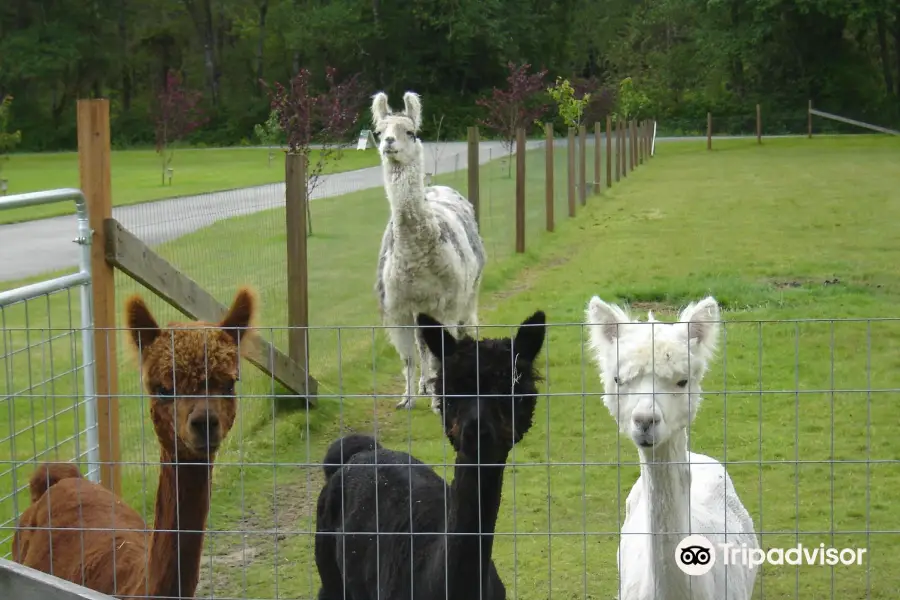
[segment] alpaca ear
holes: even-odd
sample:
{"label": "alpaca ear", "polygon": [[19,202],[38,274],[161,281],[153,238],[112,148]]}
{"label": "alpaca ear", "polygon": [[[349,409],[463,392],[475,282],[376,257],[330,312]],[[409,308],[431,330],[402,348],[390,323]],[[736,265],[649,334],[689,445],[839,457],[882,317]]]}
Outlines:
{"label": "alpaca ear", "polygon": [[596,349],[601,350],[616,340],[622,334],[618,324],[632,322],[631,318],[626,312],[616,305],[608,304],[597,296],[593,296],[589,302],[586,311],[586,321],[588,325],[591,346]]}
{"label": "alpaca ear", "polygon": [[390,114],[390,108],[388,102],[388,96],[383,92],[379,92],[372,96],[372,102],[371,109],[373,126],[377,126],[378,122],[380,121]]}
{"label": "alpaca ear", "polygon": [[134,346],[139,352],[143,352],[147,348],[157,339],[161,332],[157,322],[144,301],[140,295],[135,294],[127,299],[125,307],[127,327],[130,329],[131,339]]}
{"label": "alpaca ear", "polygon": [[420,130],[422,111],[420,96],[414,92],[408,91],[404,94],[403,98],[405,106],[405,114],[413,121],[416,131]]}
{"label": "alpaca ear", "polygon": [[417,323],[419,327],[423,338],[427,346],[434,356],[443,361],[446,358],[454,354],[457,348],[457,340],[444,328],[442,324],[427,314],[421,313],[417,315]]}
{"label": "alpaca ear", "polygon": [[545,338],[546,330],[546,317],[543,311],[538,310],[524,321],[520,326],[513,341],[513,355],[532,363],[536,358],[542,347]]}
{"label": "alpaca ear", "polygon": [[245,330],[250,327],[256,312],[257,300],[254,291],[248,287],[242,287],[238,291],[228,312],[220,322],[219,327],[234,340],[237,345],[249,333]]}
{"label": "alpaca ear", "polygon": [[699,301],[689,304],[680,314],[679,321],[687,323],[688,337],[691,341],[696,340],[698,344],[710,351],[714,350],[716,345],[720,326],[720,309],[715,299],[711,295]]}

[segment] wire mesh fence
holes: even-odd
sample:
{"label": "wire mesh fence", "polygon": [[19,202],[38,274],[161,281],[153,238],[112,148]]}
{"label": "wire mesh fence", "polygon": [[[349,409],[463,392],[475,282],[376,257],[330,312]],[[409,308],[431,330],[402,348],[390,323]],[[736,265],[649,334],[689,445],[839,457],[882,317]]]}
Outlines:
{"label": "wire mesh fence", "polygon": [[[888,565],[899,538],[892,501],[898,475],[897,445],[890,431],[899,384],[892,360],[900,334],[900,319],[748,321],[724,319],[719,349],[702,381],[703,400],[693,421],[679,419],[699,397],[669,393],[672,384],[660,371],[655,379],[660,409],[674,432],[682,422],[689,448],[723,462],[770,561],[757,567],[754,598],[890,597],[899,582]],[[348,578],[365,570],[371,590],[408,589],[422,581],[389,581],[396,536],[418,539],[416,560],[443,565],[444,531],[453,539],[490,531],[489,510],[461,529],[462,514],[484,500],[458,481],[446,496],[423,469],[455,483],[466,462],[454,448],[472,449],[471,443],[455,438],[450,418],[463,419],[461,406],[500,406],[509,396],[502,385],[466,394],[458,387],[444,399],[444,417],[431,413],[425,396],[412,411],[396,410],[401,365],[381,327],[326,327],[335,340],[334,389],[322,391],[317,409],[279,411],[274,382],[246,366],[237,387],[235,420],[215,455],[203,554],[194,562],[182,553],[181,570],[197,569],[197,597],[251,599],[315,598],[322,583],[316,560],[317,502],[325,482],[326,449],[344,434],[375,436],[390,462],[389,451],[407,452],[422,463],[379,467],[382,508],[371,506],[365,481],[344,488],[347,520],[375,514],[365,529],[319,532],[319,538],[360,532],[381,541],[381,552],[347,559]],[[642,470],[639,457],[666,460],[660,445],[657,456],[635,445],[627,427],[619,431],[608,407],[628,403],[627,390],[605,399],[584,323],[555,322],[550,309],[545,340],[533,364],[542,379],[530,424],[507,453],[491,546],[486,546],[510,598],[564,597],[607,598],[621,592],[616,562],[632,486]],[[148,448],[145,456],[129,458],[126,463],[146,476],[123,475],[124,500],[145,519],[147,530],[176,528],[159,520],[193,513],[184,505],[178,512],[154,510],[155,502],[205,498],[172,492],[157,496],[158,485],[191,487],[195,480],[161,477],[160,447],[170,447],[163,430],[150,427],[132,435]],[[191,394],[171,400],[138,389],[120,399],[153,410],[190,411]],[[482,487],[495,476],[490,435],[479,441],[477,475]],[[483,387],[506,375],[486,349],[474,364]],[[476,337],[515,338],[520,324],[479,326]],[[830,548],[864,550],[861,563],[825,562]],[[471,556],[450,554],[448,568],[466,560],[471,578],[478,578],[478,561]],[[800,563],[780,563],[772,550],[799,548]],[[624,366],[639,349],[622,339],[617,360]],[[274,340],[287,333],[279,328],[260,327],[259,334]],[[655,307],[654,314],[667,321],[677,318],[672,308]],[[411,496],[396,488],[409,478],[418,482]],[[141,555],[148,573],[155,555]],[[527,402],[509,407],[528,415]],[[509,365],[516,360],[507,347],[502,353]],[[674,471],[681,463],[670,458],[666,468]],[[353,495],[362,496],[365,507],[353,504]],[[477,419],[502,418],[481,411]],[[152,390],[155,384],[151,376],[141,383]],[[410,535],[406,514],[418,529]]]}

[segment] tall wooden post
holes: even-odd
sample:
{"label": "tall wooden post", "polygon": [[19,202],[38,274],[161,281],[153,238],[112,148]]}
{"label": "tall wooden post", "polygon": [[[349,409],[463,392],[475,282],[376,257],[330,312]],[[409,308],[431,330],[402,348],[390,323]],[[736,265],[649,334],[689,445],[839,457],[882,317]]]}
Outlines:
{"label": "tall wooden post", "polygon": [[712,149],[712,117],[711,112],[708,112],[707,119],[707,149],[710,150]]}
{"label": "tall wooden post", "polygon": [[574,217],[576,213],[576,156],[575,127],[568,127],[567,148],[568,184],[568,213],[569,217]]}
{"label": "tall wooden post", "polygon": [[[288,153],[285,160],[286,206],[287,285],[288,321],[289,330],[288,339],[289,357],[307,373],[309,372],[308,357],[308,271],[307,248],[307,156],[295,153]],[[305,388],[304,393],[308,396],[310,391]]]}
{"label": "tall wooden post", "polygon": [[100,471],[101,484],[117,495],[121,494],[120,446],[116,328],[116,302],[114,268],[105,258],[106,240],[104,221],[112,217],[110,126],[109,115],[109,99],[77,99],[77,136],[80,188],[86,197],[91,231],[91,259],[95,362],[94,366],[97,407]]}
{"label": "tall wooden post", "polygon": [[627,167],[629,151],[629,146],[626,133],[627,129],[627,121],[623,120],[621,123],[620,135],[622,140],[622,154],[621,158],[622,164],[622,177],[627,179],[628,171]]}
{"label": "tall wooden post", "polygon": [[615,180],[618,184],[620,180],[621,174],[621,155],[622,151],[621,144],[621,119],[616,119],[615,136]]}
{"label": "tall wooden post", "polygon": [[479,172],[480,168],[479,161],[479,131],[477,126],[470,126],[468,129],[468,164],[467,168],[468,178],[468,198],[472,206],[475,213],[476,222],[480,224],[480,201]]}
{"label": "tall wooden post", "polygon": [[761,144],[761,111],[760,104],[756,104],[756,133],[758,144]]}
{"label": "tall wooden post", "polygon": [[631,124],[631,135],[633,146],[633,164],[632,170],[638,166],[639,156],[639,145],[637,133],[637,121],[633,120]]}
{"label": "tall wooden post", "polygon": [[546,150],[545,155],[546,161],[545,184],[545,200],[546,222],[546,229],[550,232],[554,231],[554,154],[554,132],[552,123],[545,123],[545,146]]}
{"label": "tall wooden post", "polygon": [[608,188],[612,186],[612,171],[611,167],[612,155],[611,122],[611,116],[607,114],[606,121],[606,184]]}
{"label": "tall wooden post", "polygon": [[525,253],[525,170],[526,164],[525,159],[526,147],[525,129],[521,127],[516,129],[516,191],[515,189],[516,209],[515,221],[516,225],[516,253]]}
{"label": "tall wooden post", "polygon": [[813,104],[811,98],[808,102],[808,138],[812,138],[813,133],[812,124],[812,112]]}
{"label": "tall wooden post", "polygon": [[643,164],[645,157],[645,121],[640,121],[638,124],[637,134],[639,151],[639,164]]}
{"label": "tall wooden post", "polygon": [[601,138],[602,134],[601,129],[601,123],[599,122],[595,122],[594,133],[594,143],[595,147],[594,154],[594,177],[593,194],[600,194],[602,189],[602,171],[601,162],[602,158],[601,145]]}
{"label": "tall wooden post", "polygon": [[633,131],[633,121],[629,120],[626,124],[626,134],[628,138],[628,157],[627,155],[628,162],[627,169],[630,173],[634,168],[634,154]]}
{"label": "tall wooden post", "polygon": [[583,207],[586,203],[587,192],[586,191],[586,141],[587,135],[586,126],[582,125],[578,129],[579,141],[579,170],[578,189],[580,203]]}

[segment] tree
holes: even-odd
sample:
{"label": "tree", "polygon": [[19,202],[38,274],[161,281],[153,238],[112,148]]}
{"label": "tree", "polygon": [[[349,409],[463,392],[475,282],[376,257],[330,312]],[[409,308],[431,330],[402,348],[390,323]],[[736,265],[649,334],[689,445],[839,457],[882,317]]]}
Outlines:
{"label": "tree", "polygon": [[268,164],[270,168],[274,153],[272,146],[279,142],[282,134],[282,130],[278,120],[278,114],[276,110],[271,110],[268,119],[262,124],[256,124],[254,127],[254,133],[261,143],[268,147]]}
{"label": "tree", "polygon": [[631,77],[626,77],[620,83],[618,92],[615,113],[614,111],[615,118],[627,120],[641,118],[650,105],[650,101],[644,91],[636,90],[633,81]]}
{"label": "tree", "polygon": [[[13,98],[11,95],[5,95],[0,103],[0,170],[2,170],[2,165],[8,158],[7,154],[15,148],[20,143],[22,138],[20,130],[8,132],[9,111]],[[5,195],[6,189],[4,184],[2,191]],[[6,181],[0,178],[0,182]]]}
{"label": "tree", "polygon": [[582,93],[580,98],[576,98],[576,94],[568,79],[557,77],[555,85],[547,89],[549,95],[556,102],[558,109],[560,115],[568,126],[573,127],[580,127],[585,109],[591,100],[592,94],[589,92]]}
{"label": "tree", "polygon": [[165,185],[166,174],[174,156],[174,144],[205,123],[209,119],[203,114],[199,105],[203,94],[183,88],[181,75],[173,70],[169,70],[163,87],[156,96],[156,101],[152,108],[155,124],[156,151],[162,157],[162,184]]}
{"label": "tree", "polygon": [[[358,121],[360,108],[365,95],[359,74],[355,74],[339,84],[336,79],[337,71],[331,67],[326,67],[324,91],[316,94],[311,91],[311,71],[302,67],[291,81],[288,89],[276,81],[271,87],[264,81],[260,82],[269,92],[271,110],[277,115],[277,122],[285,134],[288,153],[302,154],[307,162],[307,198],[311,198],[312,193],[321,182],[321,177],[326,166],[341,157],[343,152],[353,141],[349,135]],[[312,235],[312,222],[307,201],[308,235]],[[311,149],[314,145],[318,147],[318,157],[314,164],[311,158]]]}
{"label": "tree", "polygon": [[548,103],[544,95],[544,79],[547,73],[546,69],[529,74],[530,64],[524,63],[518,66],[511,61],[507,63],[509,73],[506,79],[507,85],[505,89],[493,88],[489,97],[477,100],[477,104],[487,110],[487,117],[478,121],[480,124],[495,132],[500,136],[509,156],[508,167],[511,177],[512,151],[517,129],[521,127],[526,127],[536,122],[547,111]]}

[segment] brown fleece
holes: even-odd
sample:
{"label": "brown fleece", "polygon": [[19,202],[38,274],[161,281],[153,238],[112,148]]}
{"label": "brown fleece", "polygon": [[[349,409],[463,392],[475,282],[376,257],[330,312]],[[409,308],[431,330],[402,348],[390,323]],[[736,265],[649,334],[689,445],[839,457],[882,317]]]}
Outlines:
{"label": "brown fleece", "polygon": [[[151,397],[151,417],[160,446],[160,471],[153,530],[149,530],[140,515],[106,488],[84,479],[72,464],[41,464],[30,479],[32,503],[22,514],[11,544],[14,561],[103,593],[124,597],[193,597],[196,590],[208,510],[211,474],[216,451],[233,425],[237,408],[232,386],[239,375],[240,357],[250,351],[251,325],[258,304],[254,291],[241,287],[227,315],[218,323],[171,323],[161,330],[143,300],[135,294],[126,301],[127,323],[142,366],[143,384]],[[199,326],[210,329],[189,329]]]}

